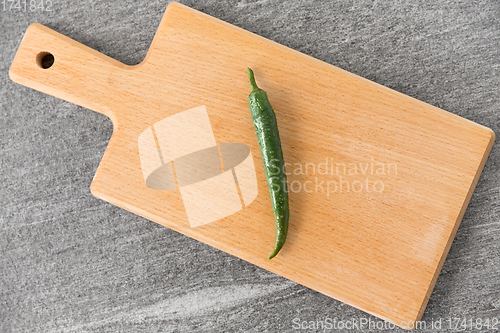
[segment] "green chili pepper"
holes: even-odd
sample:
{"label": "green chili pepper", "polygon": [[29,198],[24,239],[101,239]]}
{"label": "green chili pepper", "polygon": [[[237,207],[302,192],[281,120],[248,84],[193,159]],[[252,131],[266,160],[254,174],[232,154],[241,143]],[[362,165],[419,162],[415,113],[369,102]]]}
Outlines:
{"label": "green chili pepper", "polygon": [[288,229],[289,219],[289,208],[287,184],[284,162],[280,139],[275,114],[267,97],[267,93],[256,85],[253,71],[248,67],[249,78],[252,90],[249,96],[249,101],[250,109],[261,152],[268,186],[275,218],[276,231],[274,248],[268,259],[271,259],[276,256],[285,243]]}

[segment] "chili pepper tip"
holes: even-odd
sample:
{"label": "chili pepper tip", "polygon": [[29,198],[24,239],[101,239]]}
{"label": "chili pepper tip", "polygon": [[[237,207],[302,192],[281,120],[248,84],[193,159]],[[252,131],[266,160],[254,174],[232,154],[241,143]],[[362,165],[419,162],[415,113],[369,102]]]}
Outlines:
{"label": "chili pepper tip", "polygon": [[279,249],[277,250],[273,250],[273,251],[270,255],[268,259],[269,260],[270,260],[276,256],[278,254],[279,250]]}

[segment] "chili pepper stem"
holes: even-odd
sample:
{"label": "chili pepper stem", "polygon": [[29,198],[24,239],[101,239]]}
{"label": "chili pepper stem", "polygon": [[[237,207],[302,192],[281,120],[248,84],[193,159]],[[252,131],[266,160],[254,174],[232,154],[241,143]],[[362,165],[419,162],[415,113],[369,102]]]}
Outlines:
{"label": "chili pepper stem", "polygon": [[257,90],[261,89],[257,86],[254,76],[254,74],[251,68],[248,68],[248,71],[250,83],[252,90]]}

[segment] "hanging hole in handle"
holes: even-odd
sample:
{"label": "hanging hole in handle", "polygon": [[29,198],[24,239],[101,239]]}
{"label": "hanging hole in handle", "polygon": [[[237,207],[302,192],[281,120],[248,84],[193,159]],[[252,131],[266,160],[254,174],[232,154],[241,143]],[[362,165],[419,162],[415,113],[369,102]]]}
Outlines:
{"label": "hanging hole in handle", "polygon": [[54,61],[55,60],[53,55],[51,53],[47,52],[41,52],[37,55],[36,60],[36,62],[39,67],[43,69],[47,69],[51,67],[53,65]]}

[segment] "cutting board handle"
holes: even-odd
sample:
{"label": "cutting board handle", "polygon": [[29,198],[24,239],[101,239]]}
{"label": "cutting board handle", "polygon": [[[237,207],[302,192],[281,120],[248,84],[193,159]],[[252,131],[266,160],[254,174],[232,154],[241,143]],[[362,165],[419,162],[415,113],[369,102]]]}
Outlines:
{"label": "cutting board handle", "polygon": [[109,82],[116,73],[134,67],[125,65],[76,41],[40,24],[35,23],[29,26],[20,45],[9,71],[9,75],[13,81],[29,87],[107,115],[115,122],[115,117],[109,104],[110,99]]}

